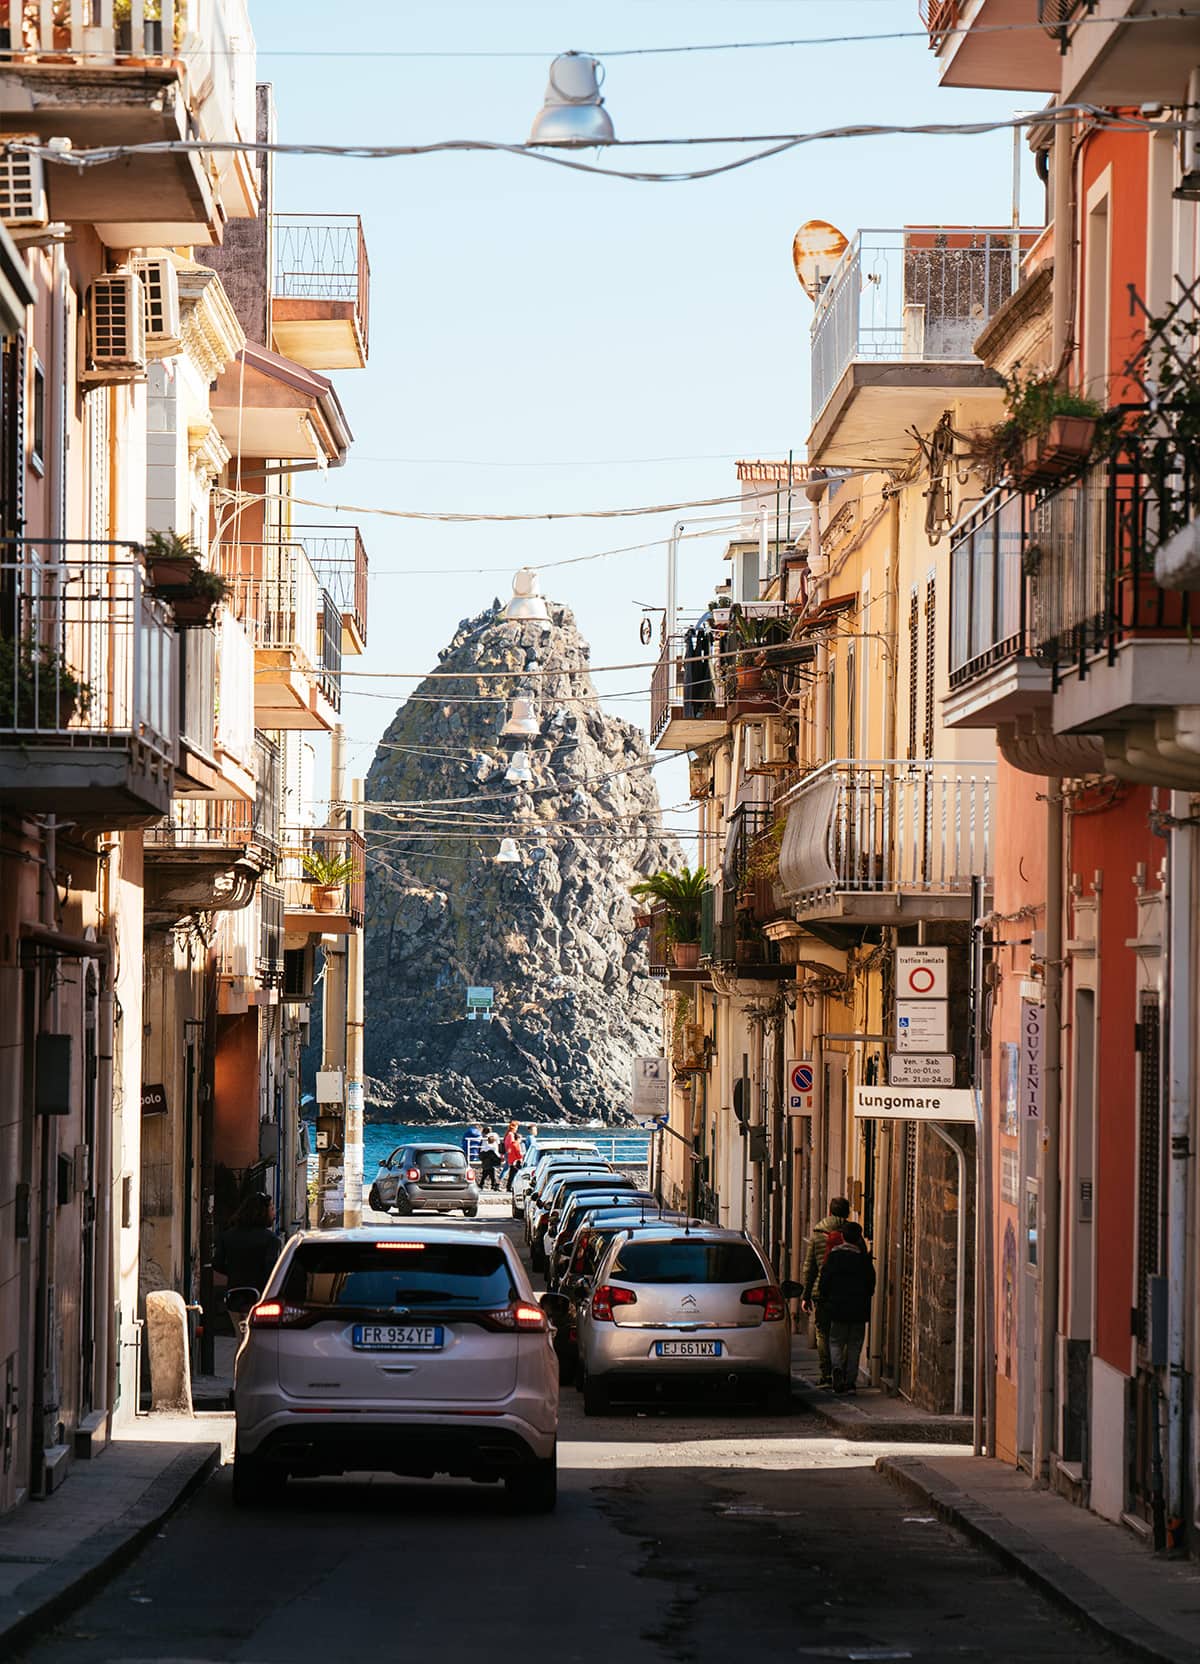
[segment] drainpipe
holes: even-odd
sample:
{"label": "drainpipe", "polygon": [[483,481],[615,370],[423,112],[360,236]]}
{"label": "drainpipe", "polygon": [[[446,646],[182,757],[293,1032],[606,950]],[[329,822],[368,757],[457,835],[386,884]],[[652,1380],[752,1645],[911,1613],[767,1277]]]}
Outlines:
{"label": "drainpipe", "polygon": [[1055,231],[1055,254],[1052,287],[1052,321],[1051,364],[1056,374],[1061,374],[1071,343],[1073,306],[1075,237],[1073,187],[1073,138],[1070,122],[1060,122],[1054,129],[1052,170],[1053,190],[1053,215]]}
{"label": "drainpipe", "polygon": [[1188,1497],[1188,1465],[1185,1442],[1186,1328],[1189,1181],[1191,1172],[1192,1026],[1188,1019],[1194,1003],[1192,952],[1194,827],[1188,823],[1189,803],[1186,793],[1172,793],[1172,825],[1168,855],[1169,893],[1167,908],[1167,1024],[1169,1159],[1168,1175],[1167,1404],[1167,1547],[1180,1548]]}
{"label": "drainpipe", "polygon": [[939,1122],[929,1122],[930,1129],[954,1151],[957,1165],[958,1195],[956,1238],[955,1327],[954,1413],[961,1416],[964,1412],[964,1347],[966,1263],[966,1215],[967,1211],[966,1156],[962,1145],[948,1133]]}
{"label": "drainpipe", "polygon": [[1047,790],[1045,1007],[1046,1013],[1041,1147],[1039,1154],[1038,1239],[1040,1306],[1040,1337],[1035,1378],[1035,1416],[1032,1476],[1036,1488],[1050,1484],[1050,1464],[1055,1444],[1059,1250],[1059,1132],[1061,1093],[1061,1031],[1063,870],[1062,847],[1064,816],[1061,777],[1050,777]]}
{"label": "drainpipe", "polygon": [[984,951],[984,878],[975,874],[971,881],[971,907],[972,1083],[976,1115],[975,1281],[974,1318],[973,1453],[995,1455],[995,1348],[994,1335],[995,1303],[992,1150],[990,1119],[985,1110],[983,1071]]}
{"label": "drainpipe", "polygon": [[100,1383],[101,1401],[109,1416],[116,1398],[118,1341],[115,1331],[115,1300],[113,1296],[113,1183],[112,1114],[115,1030],[115,998],[111,960],[106,953],[100,962],[96,1091],[97,1105],[97,1145],[94,1162],[97,1213],[96,1226],[96,1287],[104,1303],[100,1320],[96,1326],[96,1381]]}

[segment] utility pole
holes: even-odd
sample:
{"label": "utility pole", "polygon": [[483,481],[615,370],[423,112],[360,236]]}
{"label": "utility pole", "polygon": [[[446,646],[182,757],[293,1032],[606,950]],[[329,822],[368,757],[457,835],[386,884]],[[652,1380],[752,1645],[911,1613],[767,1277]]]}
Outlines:
{"label": "utility pole", "polygon": [[[319,1226],[335,1229],[343,1224],[346,1198],[345,1180],[346,1112],[346,1022],[347,954],[343,941],[326,937],[324,943],[324,973],[322,1019],[322,1064],[317,1083],[318,1192],[316,1213]],[[340,723],[332,735],[330,789],[330,823],[344,822],[345,780],[343,731]]]}
{"label": "utility pole", "polygon": [[[344,1224],[348,1227],[361,1225],[363,1208],[364,1000],[363,925],[352,923],[346,952],[345,1099]],[[350,820],[352,828],[360,834],[364,828],[364,781],[356,778],[350,786]]]}

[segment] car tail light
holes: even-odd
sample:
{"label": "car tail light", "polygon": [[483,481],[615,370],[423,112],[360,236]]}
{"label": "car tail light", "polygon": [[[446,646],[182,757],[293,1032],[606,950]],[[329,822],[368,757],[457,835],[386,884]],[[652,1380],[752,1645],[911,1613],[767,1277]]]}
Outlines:
{"label": "car tail light", "polygon": [[474,1169],[469,1166],[465,1170],[465,1181],[469,1183],[475,1182],[476,1175]]}
{"label": "car tail light", "polygon": [[499,1309],[483,1314],[492,1326],[500,1329],[523,1332],[547,1332],[548,1326],[546,1316],[540,1306],[525,1302],[517,1302],[513,1306]]}
{"label": "car tail light", "polygon": [[421,1177],[421,1173],[418,1167],[413,1166],[408,1169],[406,1173],[406,1180],[410,1182],[419,1181]]}
{"label": "car tail light", "polygon": [[779,1321],[785,1317],[785,1307],[781,1291],[778,1287],[771,1285],[762,1285],[745,1290],[741,1296],[741,1303],[761,1307],[763,1321]]}
{"label": "car tail light", "polygon": [[298,1327],[311,1320],[311,1314],[303,1307],[291,1305],[279,1300],[261,1301],[252,1308],[249,1314],[249,1325],[253,1328],[273,1328]]}
{"label": "car tail light", "polygon": [[637,1296],[633,1290],[618,1286],[605,1284],[598,1287],[593,1293],[591,1308],[592,1318],[598,1321],[613,1321],[613,1308],[617,1306],[625,1306],[637,1303]]}

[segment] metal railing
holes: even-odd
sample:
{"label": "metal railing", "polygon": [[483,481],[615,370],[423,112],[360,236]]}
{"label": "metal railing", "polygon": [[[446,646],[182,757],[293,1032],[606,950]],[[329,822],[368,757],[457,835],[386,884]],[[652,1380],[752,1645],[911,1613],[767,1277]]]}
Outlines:
{"label": "metal railing", "polygon": [[143,571],[128,548],[108,544],[22,539],[0,541],[0,735],[30,742],[51,741],[78,746],[107,746],[122,738],[140,744],[167,761],[175,761],[178,724],[177,640],[168,606],[145,591]]}
{"label": "metal railing", "polygon": [[284,928],[285,897],[283,888],[274,884],[261,883],[258,890],[259,904],[260,942],[257,975],[258,983],[264,987],[280,986],[283,980]]}
{"label": "metal railing", "polygon": [[322,586],[338,605],[344,617],[352,620],[361,639],[366,642],[368,602],[368,559],[359,529],[316,525],[301,525],[292,527],[292,538],[304,548]]}
{"label": "metal railing", "polygon": [[283,651],[298,655],[314,674],[322,663],[319,638],[319,622],[324,607],[322,587],[301,543],[283,540],[269,543],[222,543],[213,548],[213,564],[230,585],[229,603],[238,619],[244,624],[255,651]]}
{"label": "metal railing", "polygon": [[360,217],[352,214],[318,216],[277,213],[274,218],[275,248],[274,293],[277,297],[353,302],[364,353],[368,348],[370,268]]}
{"label": "metal railing", "polygon": [[311,853],[333,860],[348,858],[354,863],[354,876],[343,886],[345,907],[340,910],[348,912],[352,926],[361,927],[365,916],[365,874],[366,856],[365,839],[362,833],[348,828],[321,828],[293,825],[283,829],[282,869],[287,911],[292,912],[312,910],[311,883],[304,875],[304,856]]}
{"label": "metal railing", "polygon": [[1124,439],[1112,457],[1091,466],[1080,478],[1030,504],[1025,562],[1033,574],[1033,631],[1037,655],[1057,671],[1073,662],[1083,671],[1090,656],[1103,652],[1112,655],[1121,639],[1148,633],[1191,637],[1200,617],[1200,606],[1190,593],[1163,589],[1155,582],[1154,556],[1162,540],[1200,511],[1200,475],[1176,453]]}
{"label": "metal railing", "polygon": [[170,814],[145,831],[146,845],[153,849],[247,851],[256,850],[265,863],[273,863],[279,850],[279,751],[273,743],[260,734],[256,739],[257,775],[255,800],[178,798],[173,801]]}
{"label": "metal railing", "polygon": [[854,760],[836,759],[810,774],[784,801],[788,816],[780,858],[780,880],[784,893],[809,912],[840,895],[969,893],[972,875],[992,873],[992,800],[996,776],[995,761]]}
{"label": "metal railing", "polygon": [[954,690],[1008,659],[1031,654],[1031,583],[1024,569],[1029,498],[1006,488],[993,491],[955,529],[951,538],[951,622],[949,685]]}
{"label": "metal railing", "polygon": [[187,629],[179,632],[177,648],[180,670],[180,738],[194,750],[211,760],[215,748],[217,725],[217,636],[211,629]]}
{"label": "metal railing", "polygon": [[335,711],[341,709],[342,634],[342,612],[327,591],[322,590],[318,634],[320,665],[317,678],[320,689]]}
{"label": "metal railing", "polygon": [[918,8],[921,19],[929,33],[931,49],[937,51],[944,43],[948,35],[958,24],[962,8],[961,0],[918,0]]}
{"label": "metal railing", "polygon": [[720,718],[727,702],[716,650],[705,656],[689,655],[686,649],[686,634],[670,636],[664,644],[652,674],[650,740],[656,740],[666,728],[673,709],[680,709],[685,718]]}
{"label": "metal railing", "polygon": [[819,299],[811,329],[812,420],[817,420],[848,366],[855,361],[974,361],[973,344],[994,312],[1008,299],[1018,284],[1021,253],[1035,242],[1038,231],[970,227],[910,227],[894,230],[862,230],[851,240]]}
{"label": "metal railing", "polygon": [[261,732],[256,732],[254,738],[255,778],[254,823],[259,840],[277,856],[282,838],[281,820],[282,810],[282,767],[280,746]]}
{"label": "metal railing", "polygon": [[722,869],[725,885],[735,891],[751,881],[750,868],[754,845],[769,829],[774,815],[768,806],[742,802],[735,807],[727,825]]}

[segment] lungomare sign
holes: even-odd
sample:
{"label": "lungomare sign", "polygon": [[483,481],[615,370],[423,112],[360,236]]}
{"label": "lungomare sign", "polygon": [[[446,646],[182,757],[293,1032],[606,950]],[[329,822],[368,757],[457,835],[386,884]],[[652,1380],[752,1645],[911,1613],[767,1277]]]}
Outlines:
{"label": "lungomare sign", "polygon": [[974,1122],[976,1118],[973,1091],[963,1088],[906,1087],[860,1086],[855,1090],[854,1111],[855,1117],[954,1122]]}

